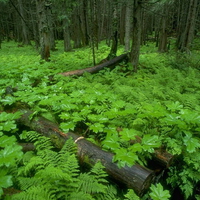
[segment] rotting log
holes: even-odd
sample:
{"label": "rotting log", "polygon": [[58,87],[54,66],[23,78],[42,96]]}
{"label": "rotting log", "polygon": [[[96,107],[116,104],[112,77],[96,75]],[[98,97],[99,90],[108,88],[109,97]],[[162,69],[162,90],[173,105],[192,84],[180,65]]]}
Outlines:
{"label": "rotting log", "polygon": [[30,151],[34,151],[35,149],[35,147],[33,143],[18,143],[21,147],[22,145],[22,151],[25,152]]}
{"label": "rotting log", "polygon": [[128,187],[132,189],[140,196],[144,194],[144,193],[149,187],[154,177],[154,172],[151,170],[137,164],[131,167],[127,167],[119,168],[116,163],[112,163],[113,154],[109,152],[104,151],[99,147],[87,140],[83,137],[79,135],[72,132],[64,133],[60,131],[58,125],[42,117],[38,116],[31,119],[30,118],[33,112],[29,110],[22,110],[23,114],[21,118],[17,119],[17,123],[22,124],[42,134],[47,137],[51,138],[52,141],[57,148],[62,148],[62,147],[67,139],[72,138],[77,145],[78,151],[77,156],[81,163],[85,163],[92,165],[99,161],[104,165],[106,171],[112,178]]}
{"label": "rotting log", "polygon": [[127,54],[123,54],[114,58],[113,59],[98,65],[91,67],[83,69],[77,70],[66,72],[60,73],[61,75],[66,76],[76,75],[79,76],[83,75],[84,72],[95,73],[96,73],[103,69],[104,68],[108,68],[112,69],[118,64],[124,60],[126,60],[128,58],[128,54],[126,53]]}
{"label": "rotting log", "polygon": [[168,168],[173,164],[174,160],[175,157],[164,149],[163,150],[161,149],[156,149],[154,152],[153,156],[153,160],[159,164],[159,165],[163,167]]}

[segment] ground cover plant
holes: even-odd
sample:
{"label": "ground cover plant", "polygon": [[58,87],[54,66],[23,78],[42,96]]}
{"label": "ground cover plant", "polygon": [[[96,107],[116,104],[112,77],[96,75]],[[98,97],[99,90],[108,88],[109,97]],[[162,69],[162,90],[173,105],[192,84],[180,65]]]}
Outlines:
{"label": "ground cover plant", "polygon": [[[0,93],[1,110],[0,117],[0,142],[7,141],[7,144],[1,144],[0,159],[1,175],[6,182],[0,184],[0,188],[7,188],[11,186],[23,192],[13,196],[2,196],[6,199],[28,199],[19,195],[32,195],[32,199],[38,199],[37,193],[38,189],[38,176],[43,177],[48,176],[48,168],[54,169],[55,176],[51,183],[44,179],[43,195],[40,199],[57,199],[60,192],[59,199],[64,199],[71,192],[79,191],[78,195],[82,195],[82,199],[139,199],[131,189],[125,194],[118,192],[115,186],[110,186],[106,180],[106,176],[102,170],[102,166],[98,165],[85,174],[79,174],[77,161],[69,151],[67,155],[63,154],[67,159],[73,159],[74,169],[74,175],[63,171],[54,163],[61,159],[61,153],[55,152],[49,143],[45,142],[45,148],[39,143],[39,148],[36,153],[23,154],[16,141],[24,138],[24,135],[35,135],[35,142],[40,141],[40,137],[30,132],[25,133],[17,127],[14,120],[20,117],[20,112],[13,114],[7,114],[3,111],[10,108],[27,107],[34,111],[34,115],[41,115],[59,124],[63,132],[76,131],[105,150],[114,152],[113,162],[117,162],[119,167],[130,166],[136,163],[146,166],[151,158],[155,148],[162,147],[175,156],[175,163],[169,168],[164,171],[165,175],[164,188],[158,180],[156,186],[152,185],[150,191],[145,195],[141,199],[170,199],[174,189],[180,188],[185,199],[192,197],[199,199],[196,189],[200,179],[200,154],[199,150],[200,100],[199,69],[197,51],[190,55],[158,54],[151,45],[149,47],[145,46],[141,49],[140,66],[137,73],[132,72],[129,64],[121,64],[111,71],[107,69],[93,75],[86,73],[80,77],[64,77],[58,73],[92,66],[92,52],[90,48],[79,49],[74,52],[62,53],[59,49],[59,41],[57,46],[58,50],[51,56],[51,62],[41,61],[33,47],[13,48],[18,45],[13,42],[3,43],[0,56],[0,84],[1,88]],[[102,42],[97,53],[98,62],[108,55],[110,49]],[[94,181],[101,191],[96,190],[87,185],[87,190],[82,187],[92,182],[80,182],[83,178],[87,179],[92,173]],[[65,191],[63,189],[64,172],[71,181]],[[42,166],[40,159],[45,157],[46,151],[48,165]],[[34,188],[24,187],[29,179],[29,184],[34,184]],[[135,140],[139,137],[140,141],[131,145],[130,140]],[[95,170],[99,170],[101,177],[95,177]],[[58,160],[48,160],[53,154]],[[75,196],[67,197],[71,199],[81,199]],[[124,51],[120,49],[118,54]]]}

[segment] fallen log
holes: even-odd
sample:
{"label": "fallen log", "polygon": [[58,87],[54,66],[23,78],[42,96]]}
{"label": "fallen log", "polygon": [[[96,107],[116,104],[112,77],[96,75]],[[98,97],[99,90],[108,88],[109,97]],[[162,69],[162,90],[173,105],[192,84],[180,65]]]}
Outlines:
{"label": "fallen log", "polygon": [[35,147],[33,143],[18,143],[21,147],[22,145],[22,151],[25,152],[30,151],[34,151],[35,149]]}
{"label": "fallen log", "polygon": [[83,75],[84,72],[95,73],[99,72],[100,70],[104,68],[108,68],[112,69],[118,64],[124,60],[128,58],[128,54],[126,53],[114,58],[113,59],[98,65],[91,67],[83,69],[77,70],[66,72],[60,73],[61,75],[66,76],[76,75],[79,76]]}
{"label": "fallen log", "polygon": [[62,148],[62,147],[67,139],[72,138],[77,145],[78,151],[77,156],[81,163],[86,163],[90,165],[94,165],[97,161],[101,161],[104,166],[106,171],[112,178],[121,183],[132,189],[140,196],[144,194],[144,193],[149,187],[154,177],[154,172],[144,167],[137,164],[131,167],[127,167],[119,168],[116,163],[112,163],[113,154],[109,152],[104,151],[99,147],[87,140],[83,137],[79,135],[72,132],[64,133],[60,131],[58,125],[42,117],[36,117],[29,119],[33,112],[29,110],[24,110],[21,112],[25,113],[17,121],[17,123],[22,124],[42,134],[47,137],[51,138],[52,141],[57,148]]}

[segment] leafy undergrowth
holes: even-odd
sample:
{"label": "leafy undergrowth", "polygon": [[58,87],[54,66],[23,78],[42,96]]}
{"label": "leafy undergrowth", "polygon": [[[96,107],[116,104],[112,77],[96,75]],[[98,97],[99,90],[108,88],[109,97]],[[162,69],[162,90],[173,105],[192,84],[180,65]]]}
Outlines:
{"label": "leafy undergrowth", "polygon": [[[186,199],[195,194],[195,185],[200,181],[200,154],[199,150],[200,114],[200,88],[199,79],[200,79],[198,58],[195,54],[189,55],[158,54],[150,47],[143,47],[141,51],[140,64],[137,74],[130,71],[131,66],[127,65],[129,71],[124,73],[119,65],[112,72],[106,69],[94,75],[86,73],[80,77],[64,77],[58,74],[60,72],[73,70],[92,66],[92,53],[90,48],[82,48],[74,52],[64,53],[59,45],[58,51],[52,53],[51,62],[40,61],[33,47],[17,48],[15,43],[3,43],[0,58],[0,87],[0,109],[24,105],[34,111],[35,115],[40,114],[47,118],[60,124],[60,128],[65,132],[71,131],[77,131],[104,149],[115,154],[113,161],[118,163],[119,167],[130,166],[136,163],[146,166],[155,148],[163,147],[177,158],[167,172],[167,184],[171,191],[176,188],[180,188]],[[6,136],[13,137],[20,133],[13,124],[12,120],[8,121],[0,119],[1,140]],[[169,199],[170,194],[159,185],[152,186],[149,194],[152,199]],[[103,42],[96,54],[99,61],[108,55],[109,49]],[[126,199],[136,199],[136,195],[130,191],[126,195]],[[140,141],[133,144],[129,140],[137,141],[139,137]],[[8,187],[13,183],[9,183],[0,187]],[[148,199],[147,194],[141,199]],[[12,169],[10,173],[6,170],[7,174],[12,174]],[[2,111],[1,116],[6,115]],[[4,154],[2,149],[0,155]],[[121,48],[119,52],[124,52]],[[4,164],[0,168],[8,165]],[[196,194],[196,199],[200,198]]]}

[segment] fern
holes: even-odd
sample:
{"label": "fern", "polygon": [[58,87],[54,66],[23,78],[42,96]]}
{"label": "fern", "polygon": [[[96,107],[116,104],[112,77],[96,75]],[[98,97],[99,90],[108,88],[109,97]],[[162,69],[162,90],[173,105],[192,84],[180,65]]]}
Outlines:
{"label": "fern", "polygon": [[89,194],[87,194],[83,192],[74,192],[70,194],[66,199],[67,200],[67,199],[74,200],[96,200]]}
{"label": "fern", "polygon": [[35,185],[31,186],[27,191],[22,192],[18,194],[13,195],[11,198],[11,200],[57,200],[57,198],[55,196],[54,191],[49,190],[48,187],[49,189],[48,185],[44,185],[34,186]]}
{"label": "fern", "polygon": [[[62,200],[69,199],[86,200],[84,199],[91,200],[95,199],[100,200],[107,200],[116,199],[117,193],[115,187],[110,187],[108,181],[106,180],[107,176],[106,171],[105,173],[104,168],[100,162],[96,163],[90,172],[84,173],[80,173],[78,162],[76,156],[77,149],[73,140],[71,139],[67,140],[67,141],[63,147],[59,152],[52,151],[51,149],[46,149],[41,148],[40,144],[43,148],[43,144],[39,143],[38,141],[41,137],[35,133],[34,137],[32,132],[26,132],[27,136],[31,141],[35,141],[37,144],[37,155],[31,154],[31,158],[26,160],[26,165],[21,167],[17,173],[22,176],[17,176],[18,182],[17,180],[18,186],[23,192],[12,196],[12,199],[33,200],[41,200],[45,199],[50,200],[58,199]],[[42,137],[43,141],[46,140],[49,142],[48,138]],[[31,138],[27,135],[31,133]],[[51,148],[51,144],[47,146]]]}
{"label": "fern", "polygon": [[37,151],[41,151],[45,149],[52,149],[54,148],[50,139],[51,138],[48,138],[42,135],[35,131],[23,131],[23,132],[20,136],[21,139],[25,139],[25,140],[30,142],[34,142],[34,145]]}

